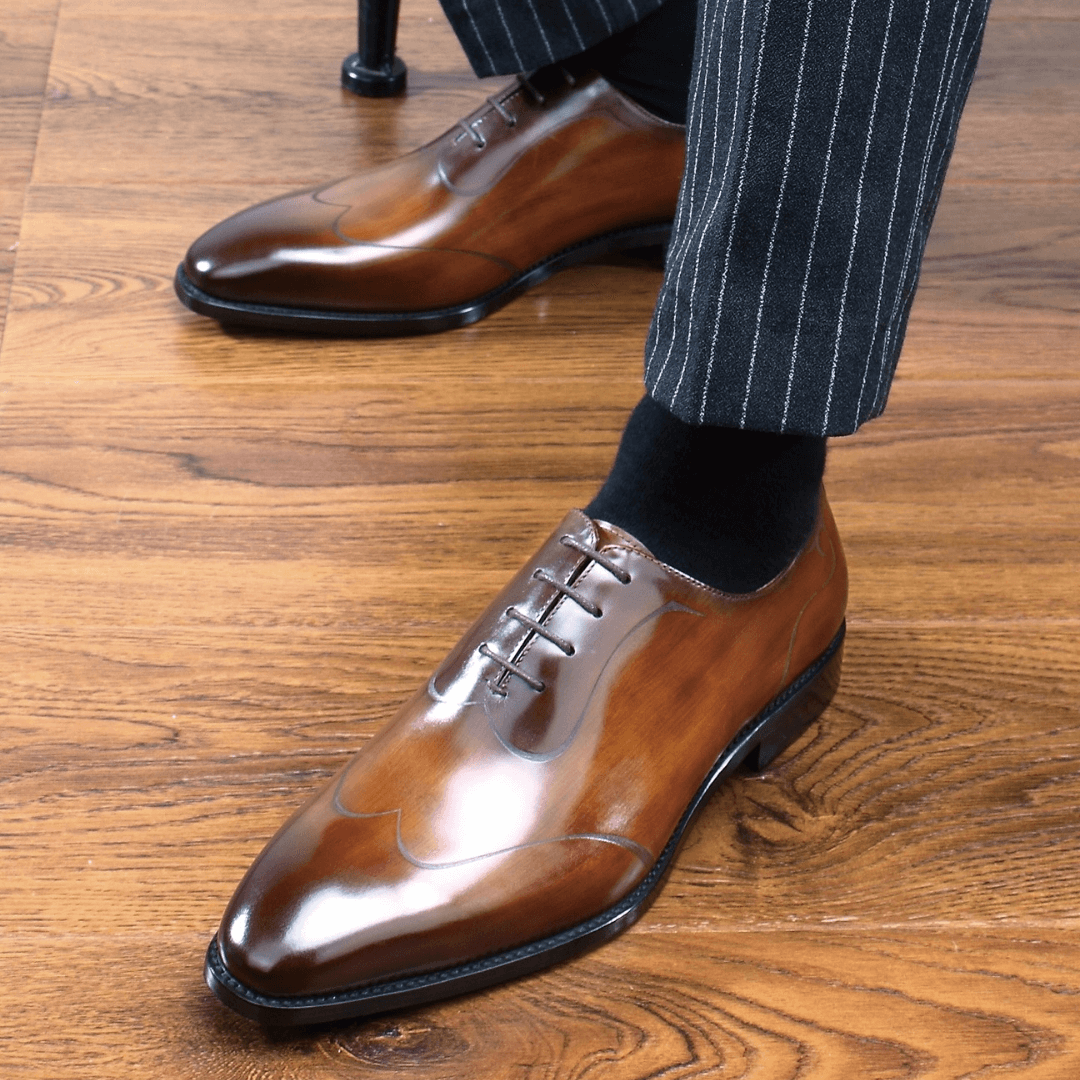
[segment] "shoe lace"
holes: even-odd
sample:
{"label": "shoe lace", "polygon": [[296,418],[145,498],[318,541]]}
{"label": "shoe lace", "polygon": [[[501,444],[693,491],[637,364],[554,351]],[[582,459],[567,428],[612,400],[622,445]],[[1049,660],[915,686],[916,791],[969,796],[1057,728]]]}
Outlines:
{"label": "shoe lace", "polygon": [[[520,74],[516,76],[516,83],[509,93],[505,92],[487,97],[486,101],[511,129],[516,126],[517,118],[505,105],[505,101],[511,97],[521,89],[527,90],[537,105],[542,106],[546,104],[547,98],[534,84],[528,75]],[[466,119],[461,119],[456,126],[472,139],[477,150],[486,148],[487,141],[474,125],[476,121],[471,122]],[[560,66],[560,70],[568,84],[572,87],[576,85],[577,80],[569,70]]]}
{"label": "shoe lace", "polygon": [[[580,553],[584,558],[571,573],[568,582],[561,581],[542,568],[535,571],[532,577],[554,588],[558,594],[571,600],[594,618],[603,617],[601,607],[574,589],[574,585],[591,563],[596,563],[615,577],[621,585],[631,582],[631,574],[592,546],[569,535],[562,535],[560,543]],[[511,677],[517,677],[536,692],[542,692],[546,687],[544,682],[527,672],[512,660],[501,655],[484,642],[479,647],[479,652],[499,666],[499,674],[488,680],[488,687],[496,696],[505,697],[508,691],[500,684]],[[542,621],[535,620],[511,606],[505,610],[504,615],[522,624],[532,633],[540,636],[551,642],[567,656],[573,656],[576,650],[573,644],[544,626]],[[552,604],[544,615],[549,615],[553,608]]]}

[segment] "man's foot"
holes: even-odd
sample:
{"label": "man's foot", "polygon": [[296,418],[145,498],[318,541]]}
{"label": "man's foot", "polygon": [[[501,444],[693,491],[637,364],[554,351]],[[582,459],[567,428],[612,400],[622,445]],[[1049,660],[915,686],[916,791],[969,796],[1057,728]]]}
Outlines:
{"label": "man's foot", "polygon": [[438,139],[396,161],[318,189],[288,195],[248,209],[215,226],[192,245],[175,278],[177,294],[190,309],[228,323],[292,331],[381,336],[433,332],[473,323],[561,268],[621,250],[666,243],[674,213],[685,154],[685,128],[656,118],[593,72],[576,76],[555,66],[516,81]]}
{"label": "man's foot", "polygon": [[741,765],[761,770],[825,708],[838,683],[847,585],[845,564],[833,518],[822,493],[811,535],[781,574],[757,591],[736,595],[717,591],[660,562],[628,533],[573,511],[503,591],[414,698],[266,847],[238,888],[206,957],[206,980],[222,1001],[246,1015],[273,1024],[303,1024],[389,1010],[465,992],[553,964],[608,939],[635,921],[653,898],[692,819],[717,784]]}

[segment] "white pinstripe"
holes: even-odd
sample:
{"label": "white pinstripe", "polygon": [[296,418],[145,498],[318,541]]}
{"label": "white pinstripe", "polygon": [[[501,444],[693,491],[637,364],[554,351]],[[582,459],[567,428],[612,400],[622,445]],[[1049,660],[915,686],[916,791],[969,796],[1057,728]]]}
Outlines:
{"label": "white pinstripe", "polygon": [[[947,163],[947,156],[943,147],[933,177],[929,182],[929,187],[938,189],[934,202],[935,211],[940,198],[941,190],[941,183]],[[954,130],[958,122],[958,114],[963,104],[954,97],[950,110],[950,119],[945,125],[947,129]],[[962,73],[970,62],[979,40],[979,35],[975,34],[969,46],[964,61],[960,68]]]}
{"label": "white pinstripe", "polygon": [[849,286],[859,232],[864,184],[874,131],[876,116],[895,5],[895,0],[890,0],[870,115],[867,138],[861,168],[856,198],[856,205],[850,252],[845,274],[835,341],[834,353],[826,402],[822,433],[823,437],[827,432],[837,369]]}
{"label": "white pinstripe", "polygon": [[561,5],[569,21],[578,45],[579,51],[584,51],[587,47],[581,35],[576,22],[565,0],[560,0]]}
{"label": "white pinstripe", "polygon": [[846,77],[854,17],[857,0],[853,0],[848,22],[835,107],[826,151],[821,190],[812,231],[810,246],[800,301],[784,408],[780,426],[781,431],[785,430],[789,410],[797,358],[798,348],[805,308],[805,303],[828,178],[834,141]]}
{"label": "white pinstripe", "polygon": [[492,56],[482,35],[481,34],[466,0],[462,0],[462,6],[487,61],[491,69],[496,67]]}
{"label": "white pinstripe", "polygon": [[[928,190],[933,190],[930,177],[930,169],[933,158],[933,145],[945,125],[945,116],[956,117],[958,103],[955,99],[949,106],[949,99],[954,97],[953,89],[958,73],[966,68],[978,42],[977,33],[970,43],[962,64],[960,62],[960,50],[964,34],[979,0],[971,0],[956,42],[956,55],[949,69],[945,95],[940,112],[935,108],[919,185],[917,206],[921,206],[926,199]],[[881,352],[881,365],[878,371],[878,386],[874,401],[874,410],[876,414],[883,408],[882,394],[888,393],[888,385],[882,383],[882,379],[888,345],[892,338],[895,321],[900,312],[903,295],[903,289],[896,294],[885,345]],[[905,274],[915,238],[919,230],[919,219],[926,215],[917,212],[908,233],[908,243],[904,267]],[[939,156],[941,161],[934,172],[934,182],[942,175],[946,161],[946,147],[942,147]],[[926,230],[923,229],[923,243],[926,243]],[[895,371],[895,360],[891,366]]]}
{"label": "white pinstripe", "polygon": [[[703,424],[720,326],[736,223],[744,185],[752,138],[764,51],[771,5],[770,0],[765,0],[759,46],[750,104],[747,119],[747,128],[744,152],[731,218],[713,334],[710,345],[709,360],[703,385],[698,423]],[[701,243],[699,244],[698,263],[700,262]],[[719,205],[719,193],[713,210]],[[683,372],[687,365],[684,359]],[[705,233],[701,235],[703,243]]]}
{"label": "white pinstripe", "polygon": [[634,16],[634,21],[640,21],[641,17],[633,0],[626,0],[626,1],[632,12]]}
{"label": "white pinstripe", "polygon": [[763,274],[753,342],[750,357],[742,411],[740,421],[740,427],[745,427],[752,381],[755,368],[763,314],[776,237],[786,191],[795,134],[797,128],[798,116],[813,9],[813,0],[809,0],[798,72],[789,133],[780,185]]}
{"label": "white pinstripe", "polygon": [[[947,163],[943,147],[938,159],[938,163],[932,179],[928,178],[928,183],[931,188],[937,187],[939,181],[942,177]],[[942,115],[943,125],[947,128],[953,128],[958,122],[958,113],[961,103],[954,99],[949,109],[950,121],[944,122],[944,111]],[[961,73],[969,62],[978,42],[978,35],[972,39],[963,62],[959,67]],[[934,203],[935,208],[940,197],[940,189]]]}
{"label": "white pinstripe", "polygon": [[[945,88],[944,101],[946,104],[952,88],[957,70],[963,33],[975,4],[976,0],[971,0],[960,34],[956,36],[956,21],[959,14],[961,0],[957,0],[954,13],[937,92],[931,114],[931,122],[923,156],[916,196],[905,252],[883,345],[877,390],[872,411],[877,411],[879,405],[886,358],[905,290],[904,286],[914,242],[920,222],[920,208],[924,200],[929,165],[933,155],[933,144],[937,137],[946,109],[941,92]],[[956,53],[950,70],[948,60],[955,37],[956,43]]]}
{"label": "white pinstripe", "polygon": [[[673,235],[680,235],[680,221],[684,220],[696,191],[697,164],[701,148],[703,120],[701,109],[691,114],[687,137],[694,148],[694,166],[685,170],[676,219],[673,228]],[[662,378],[673,349],[678,315],[678,296],[687,254],[696,231],[690,229],[683,236],[679,250],[673,253],[671,265],[678,263],[672,306],[671,327],[667,352],[657,379],[657,385]],[[720,29],[720,46],[716,69],[717,91],[713,96],[716,103],[713,128],[714,134],[719,132],[719,113],[721,102],[719,87],[723,66],[723,41],[730,0],[725,0]],[[703,102],[707,99],[705,93],[708,88],[708,72],[706,66],[702,61],[698,74],[705,86],[692,96],[691,101]],[[742,43],[744,32],[747,0],[743,0],[740,46],[736,83],[741,86]],[[712,154],[707,192],[713,187],[719,141],[714,137],[712,141]],[[659,334],[659,326],[646,365],[646,379],[655,360]],[[729,132],[728,157],[729,162],[734,137],[735,119],[734,112]],[[717,12],[714,8],[709,40],[714,39]],[[735,109],[737,109],[737,95],[735,95]],[[704,42],[702,56],[706,55]],[[725,176],[728,167],[725,161]]]}
{"label": "white pinstripe", "polygon": [[555,55],[541,21],[535,7],[533,0],[526,0],[538,29],[545,48],[547,51],[550,62],[554,63],[555,59]]}
{"label": "white pinstripe", "polygon": [[494,0],[495,6],[509,43],[519,70],[524,70],[525,65],[518,50],[504,13],[503,9],[499,0]]}
{"label": "white pinstripe", "polygon": [[[900,184],[903,173],[903,164],[910,123],[911,112],[917,85],[930,10],[933,0],[926,1],[913,71],[901,140],[896,177],[893,195],[885,237],[885,246],[874,321],[875,333],[879,323],[887,273],[887,267]],[[860,411],[867,377],[872,357],[868,356],[863,379],[863,387],[860,392],[858,408]]]}
{"label": "white pinstripe", "polygon": [[[887,387],[892,342],[898,339],[932,213],[979,39],[978,22],[987,0],[925,0],[905,110],[885,235],[875,201],[888,198],[888,169],[897,144],[892,140],[900,104],[892,87],[902,79],[912,43],[919,4],[889,0],[885,27],[880,30],[878,5],[848,0],[850,8],[819,192],[798,303],[798,313],[779,431],[807,420],[794,392],[794,381],[813,359],[812,372],[828,378],[815,381],[816,390],[826,389],[819,429],[823,434],[848,422],[858,360],[848,354],[863,350],[861,290],[865,263],[881,259],[874,319],[865,342],[865,361],[853,417],[855,427],[878,411]],[[811,112],[801,96],[817,75],[808,45],[814,14],[824,18],[812,0],[802,0],[807,9],[790,119],[786,117],[786,74],[773,85],[772,68],[763,65],[766,50],[775,62],[778,13],[771,13],[771,0],[764,0],[751,19],[760,23],[757,49],[747,39],[746,18],[751,0],[743,0],[739,40],[725,26],[739,0],[716,1],[706,22],[703,11],[687,135],[690,142],[669,255],[662,310],[658,309],[646,359],[646,380],[656,400],[691,414],[693,398],[700,392],[698,422],[703,424],[719,398],[727,421],[745,427],[762,389],[754,380],[774,358],[764,313],[770,295],[771,271],[784,248],[779,226],[791,194],[795,143]],[[759,279],[742,280],[740,259],[732,266],[737,223],[747,217],[751,196],[750,162],[760,157],[765,132],[765,103],[778,94],[781,102],[767,117],[790,123],[770,234]],[[827,329],[822,343],[809,285],[824,285],[815,242],[832,230],[824,215],[824,201],[832,196],[829,222],[838,208],[844,220],[851,211],[850,241],[835,318],[832,356],[828,362]],[[746,285],[760,292],[740,413],[733,413],[730,348],[718,350],[718,339],[735,314],[726,307],[728,283],[742,305]],[[830,167],[851,135],[865,138],[852,210],[849,181],[844,177],[844,203],[838,203],[837,176]],[[857,82],[850,68],[854,55],[863,63],[862,40],[869,26],[883,33],[871,103],[864,102],[869,81]],[[665,381],[678,343],[687,345],[676,381]],[[707,358],[700,356],[706,345],[703,314],[715,315]],[[720,115],[731,107],[727,151],[723,152]],[[951,21],[945,49],[941,51],[939,31],[947,17]],[[732,107],[720,102],[735,80]],[[867,267],[865,284],[872,290],[873,267]],[[807,354],[802,353],[802,328],[807,327]],[[870,370],[877,362],[876,386],[870,384]],[[756,210],[764,199],[755,200],[755,224],[764,225]],[[859,18],[860,43],[854,41],[855,18]],[[854,274],[854,262],[861,253],[860,275]],[[852,301],[852,325],[848,325],[847,301]],[[936,22],[934,36],[928,31],[931,14]],[[918,142],[925,142],[922,156],[916,158]],[[738,44],[738,62],[729,54]],[[688,395],[681,393],[689,375]],[[749,321],[739,314],[740,328]],[[712,387],[714,374],[723,381]],[[853,117],[856,98],[860,116]]]}
{"label": "white pinstripe", "polygon": [[[700,102],[702,106],[689,113],[687,139],[694,147],[694,164],[685,168],[681,194],[686,197],[679,207],[679,213],[684,217],[695,203],[703,180],[697,167],[706,124],[704,105],[710,96],[715,100],[712,146],[709,179],[703,191],[707,194],[715,173],[719,116],[721,102],[720,83],[724,65],[724,42],[728,12],[732,0],[724,0],[722,12],[718,2],[712,6],[712,17],[706,38],[703,26],[697,77],[689,99],[691,105]],[[710,67],[707,61],[715,50],[716,58],[716,89],[714,94],[708,94]],[[689,230],[683,238],[681,249],[684,257],[691,234]],[[717,18],[721,24],[717,36]],[[718,40],[718,44],[713,49],[713,42]]]}
{"label": "white pinstripe", "polygon": [[[705,60],[716,37],[716,23],[720,20],[720,44],[717,50],[716,76],[717,80],[717,91],[713,96],[716,101],[714,124],[718,123],[720,105],[719,82],[723,67],[723,42],[727,16],[731,0],[725,0],[722,11],[718,5],[714,6],[707,39],[703,40],[701,50],[701,59],[689,100],[694,103],[707,101],[709,66]],[[688,121],[687,139],[694,149],[693,164],[688,163],[685,169],[676,220],[673,226],[673,234],[677,234],[681,223],[696,198],[699,182],[698,165],[703,141],[704,115],[703,107],[691,111]],[[717,145],[714,137],[709,181],[711,185],[716,160]],[[681,249],[685,254],[689,233],[682,240]]]}
{"label": "white pinstripe", "polygon": [[[928,204],[922,215],[928,219],[932,219],[941,200],[942,184],[948,159],[947,149],[952,140],[950,135],[937,157],[937,163],[932,179],[928,175],[927,183],[930,190],[935,191],[933,202]],[[942,112],[942,122],[939,126],[939,132],[943,125],[948,132],[955,132],[962,104],[958,98],[954,97],[953,102],[948,109],[949,119],[944,121],[945,111]],[[969,65],[980,35],[975,34],[960,66],[961,78],[963,70]],[[967,18],[963,22],[967,24]]]}
{"label": "white pinstripe", "polygon": [[[714,203],[707,220],[693,228],[687,230],[679,256],[679,266],[672,306],[671,330],[667,352],[656,381],[658,389],[673,350],[677,330],[679,289],[691,244],[696,236],[698,240],[698,256],[695,266],[695,273],[690,295],[692,305],[697,283],[697,273],[700,263],[700,246],[715,214],[718,203]],[[720,45],[716,71],[716,92],[712,95],[716,103],[713,120],[712,153],[710,163],[709,180],[705,187],[705,193],[713,189],[717,160],[720,107],[721,103],[720,82],[723,69],[723,45],[728,7],[726,3],[720,29]],[[741,84],[741,77],[747,0],[743,0],[740,28],[740,44],[736,74],[736,92],[733,96],[733,111],[729,131],[728,149],[723,172],[726,177],[734,142],[738,103],[738,88]],[[673,403],[678,393],[688,358],[687,353],[672,399]],[[704,131],[704,117],[702,112],[701,127]],[[700,132],[696,142],[702,141],[703,136]],[[705,89],[709,86],[706,80]]]}
{"label": "white pinstripe", "polygon": [[[699,108],[689,112],[687,129],[687,141],[693,149],[693,164],[687,163],[684,170],[672,233],[672,238],[678,238],[678,247],[673,250],[669,247],[665,280],[670,281],[676,264],[680,267],[676,279],[676,287],[680,280],[686,252],[693,235],[693,229],[682,230],[682,224],[690,212],[697,186],[698,162],[702,145],[703,110]],[[695,76],[695,85],[689,99],[691,104],[705,101],[708,87],[708,68],[705,62],[707,46],[714,38],[718,7],[713,11],[708,40],[702,42],[701,58]],[[647,381],[660,343],[660,322],[663,313],[658,311],[654,317],[656,323],[645,365],[645,377]],[[661,378],[673,346],[678,312],[678,293],[676,288],[673,302],[672,329],[668,339],[668,352],[660,371]],[[723,67],[723,32],[729,0],[725,0],[724,15],[721,21],[721,41],[717,58],[717,80]],[[712,149],[712,168],[715,168],[717,144],[714,138]],[[720,96],[718,91],[714,96],[718,115],[720,104]]]}
{"label": "white pinstripe", "polygon": [[594,0],[595,5],[599,11],[608,31],[608,36],[613,35],[615,31],[602,0]]}

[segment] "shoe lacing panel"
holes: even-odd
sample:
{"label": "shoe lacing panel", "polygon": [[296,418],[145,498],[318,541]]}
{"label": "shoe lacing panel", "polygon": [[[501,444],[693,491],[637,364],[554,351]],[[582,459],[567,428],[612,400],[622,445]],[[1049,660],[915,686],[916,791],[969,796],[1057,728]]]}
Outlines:
{"label": "shoe lacing panel", "polygon": [[[490,96],[485,100],[499,115],[509,128],[516,127],[517,116],[504,104],[521,90],[526,90],[538,106],[544,106],[548,98],[534,85],[529,76],[518,75],[513,89],[508,93]],[[477,121],[471,122],[463,118],[455,125],[462,129],[463,134],[467,134],[472,139],[478,151],[486,147],[487,141],[474,125]],[[568,84],[572,87],[576,85],[576,78],[564,67],[559,68]]]}
{"label": "shoe lacing panel", "polygon": [[[574,589],[574,584],[591,564],[595,563],[614,576],[621,585],[631,582],[631,574],[590,545],[570,535],[562,535],[560,543],[578,552],[584,557],[571,573],[568,581],[563,582],[544,569],[537,569],[532,576],[555,589],[560,599],[565,596],[594,618],[603,617],[601,607]],[[545,683],[527,672],[512,659],[501,656],[485,641],[479,647],[479,652],[499,666],[499,674],[488,680],[488,686],[492,693],[503,698],[508,692],[501,683],[511,677],[517,677],[536,692],[542,692],[546,687]],[[553,612],[558,601],[552,601],[538,621],[510,606],[503,614],[529,628],[529,633],[516,651],[515,658],[519,657],[534,634],[542,637],[551,642],[568,657],[573,656],[576,650],[571,642],[554,633],[543,624]]]}

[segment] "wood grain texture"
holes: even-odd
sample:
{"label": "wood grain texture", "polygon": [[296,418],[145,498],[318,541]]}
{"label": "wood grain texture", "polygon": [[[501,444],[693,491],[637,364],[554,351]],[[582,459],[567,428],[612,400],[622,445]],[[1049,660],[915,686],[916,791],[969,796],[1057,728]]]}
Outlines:
{"label": "wood grain texture", "polygon": [[1080,183],[1064,182],[1057,184],[950,183],[945,189],[928,246],[898,378],[1069,378],[1080,375],[1076,361],[1080,327],[1080,282],[1076,279],[1080,257]]}
{"label": "wood grain texture", "polygon": [[[820,927],[1076,927],[1080,856],[1074,809],[1080,799],[1080,672],[1072,623],[1036,622],[1018,643],[1015,627],[925,624],[883,627],[852,622],[842,694],[833,709],[765,776],[734,780],[712,801],[689,838],[667,885],[642,924],[648,930],[732,931]],[[158,626],[114,632],[95,625],[46,635],[24,631],[5,633],[16,672],[8,696],[26,720],[9,737],[3,834],[9,842],[32,827],[34,847],[9,852],[5,913],[21,933],[56,934],[141,934],[149,910],[169,926],[212,927],[229,890],[276,826],[377,729],[420,683],[463,627],[433,626],[407,607],[395,630],[408,629],[408,647],[364,647],[385,636],[372,628],[258,627],[241,643],[221,632]],[[60,677],[72,696],[65,704],[52,699]],[[1039,746],[1031,746],[1031,713],[1040,715]],[[146,659],[155,640],[163,656]]]}
{"label": "wood grain texture", "polygon": [[997,21],[988,28],[972,92],[961,122],[963,136],[958,142],[950,167],[950,181],[1059,181],[1080,179],[1080,89],[1075,82],[1076,57],[1080,54],[1080,18],[1074,9],[1068,18],[1047,19],[1021,18]]}
{"label": "wood grain texture", "polygon": [[15,1],[0,12],[0,140],[5,152],[0,157],[0,191],[22,190],[29,180],[33,162],[53,40],[58,3],[25,4]]}
{"label": "wood grain texture", "polygon": [[[811,931],[682,934],[635,930],[599,954],[497,990],[389,1017],[286,1035],[269,1034],[213,1005],[196,977],[200,941],[169,930],[132,939],[132,945],[154,951],[127,999],[100,993],[103,973],[116,965],[108,939],[65,939],[79,949],[62,971],[56,966],[26,989],[16,1007],[0,1016],[0,1036],[19,1042],[7,1075],[89,1077],[167,1074],[182,1080],[230,1078],[436,1077],[440,1080],[473,1080],[476,1076],[534,1080],[562,1080],[593,1075],[640,1079],[661,1076],[787,1080],[792,1077],[951,1080],[1004,1070],[1038,1080],[1068,1080],[1080,1065],[1075,1003],[1080,987],[1080,958],[1073,934],[1059,930]],[[67,1001],[64,1030],[41,1028],[36,1016],[60,995]],[[14,958],[33,964],[39,943],[20,936],[10,943]],[[111,1045],[102,1042],[101,1030],[130,1030],[132,1039]]]}
{"label": "wood grain texture", "polygon": [[8,307],[11,279],[15,264],[25,194],[33,164],[59,0],[10,0],[0,14],[0,173],[0,338],[2,342]]}
{"label": "wood grain texture", "polygon": [[1074,20],[1080,17],[1074,0],[994,0],[989,13],[988,21],[992,28],[990,33],[995,35],[997,24],[1007,21],[1052,20]]}
{"label": "wood grain texture", "polygon": [[957,1080],[1001,1074],[1028,1080],[1074,1080],[1080,1071],[1080,839],[1080,650],[1080,348],[1079,13],[1073,0],[996,0],[981,65],[928,251],[898,379],[885,417],[832,447],[827,478],[853,571],[844,681],[834,705],[764,777],[739,776],[702,813],[661,896],[636,928],[599,952],[530,979],[429,1008],[281,1037],[224,1011],[201,985],[201,954],[235,882],[282,818],[386,720],[562,515],[599,485],[640,388],[640,354],[661,274],[655,258],[625,258],[566,272],[472,329],[400,342],[313,341],[224,332],[176,303],[170,277],[188,242],[217,219],[256,200],[395,155],[441,130],[491,91],[473,78],[434,0],[405,4],[399,49],[410,64],[410,95],[397,102],[360,102],[335,86],[354,28],[349,6],[254,0],[240,9],[198,0],[11,0],[0,21],[0,278],[12,297],[0,349],[0,626],[6,662],[0,712],[0,841],[7,871],[0,895],[0,1077],[90,1080],[397,1077],[442,1080],[698,1077],[756,1080]]}

